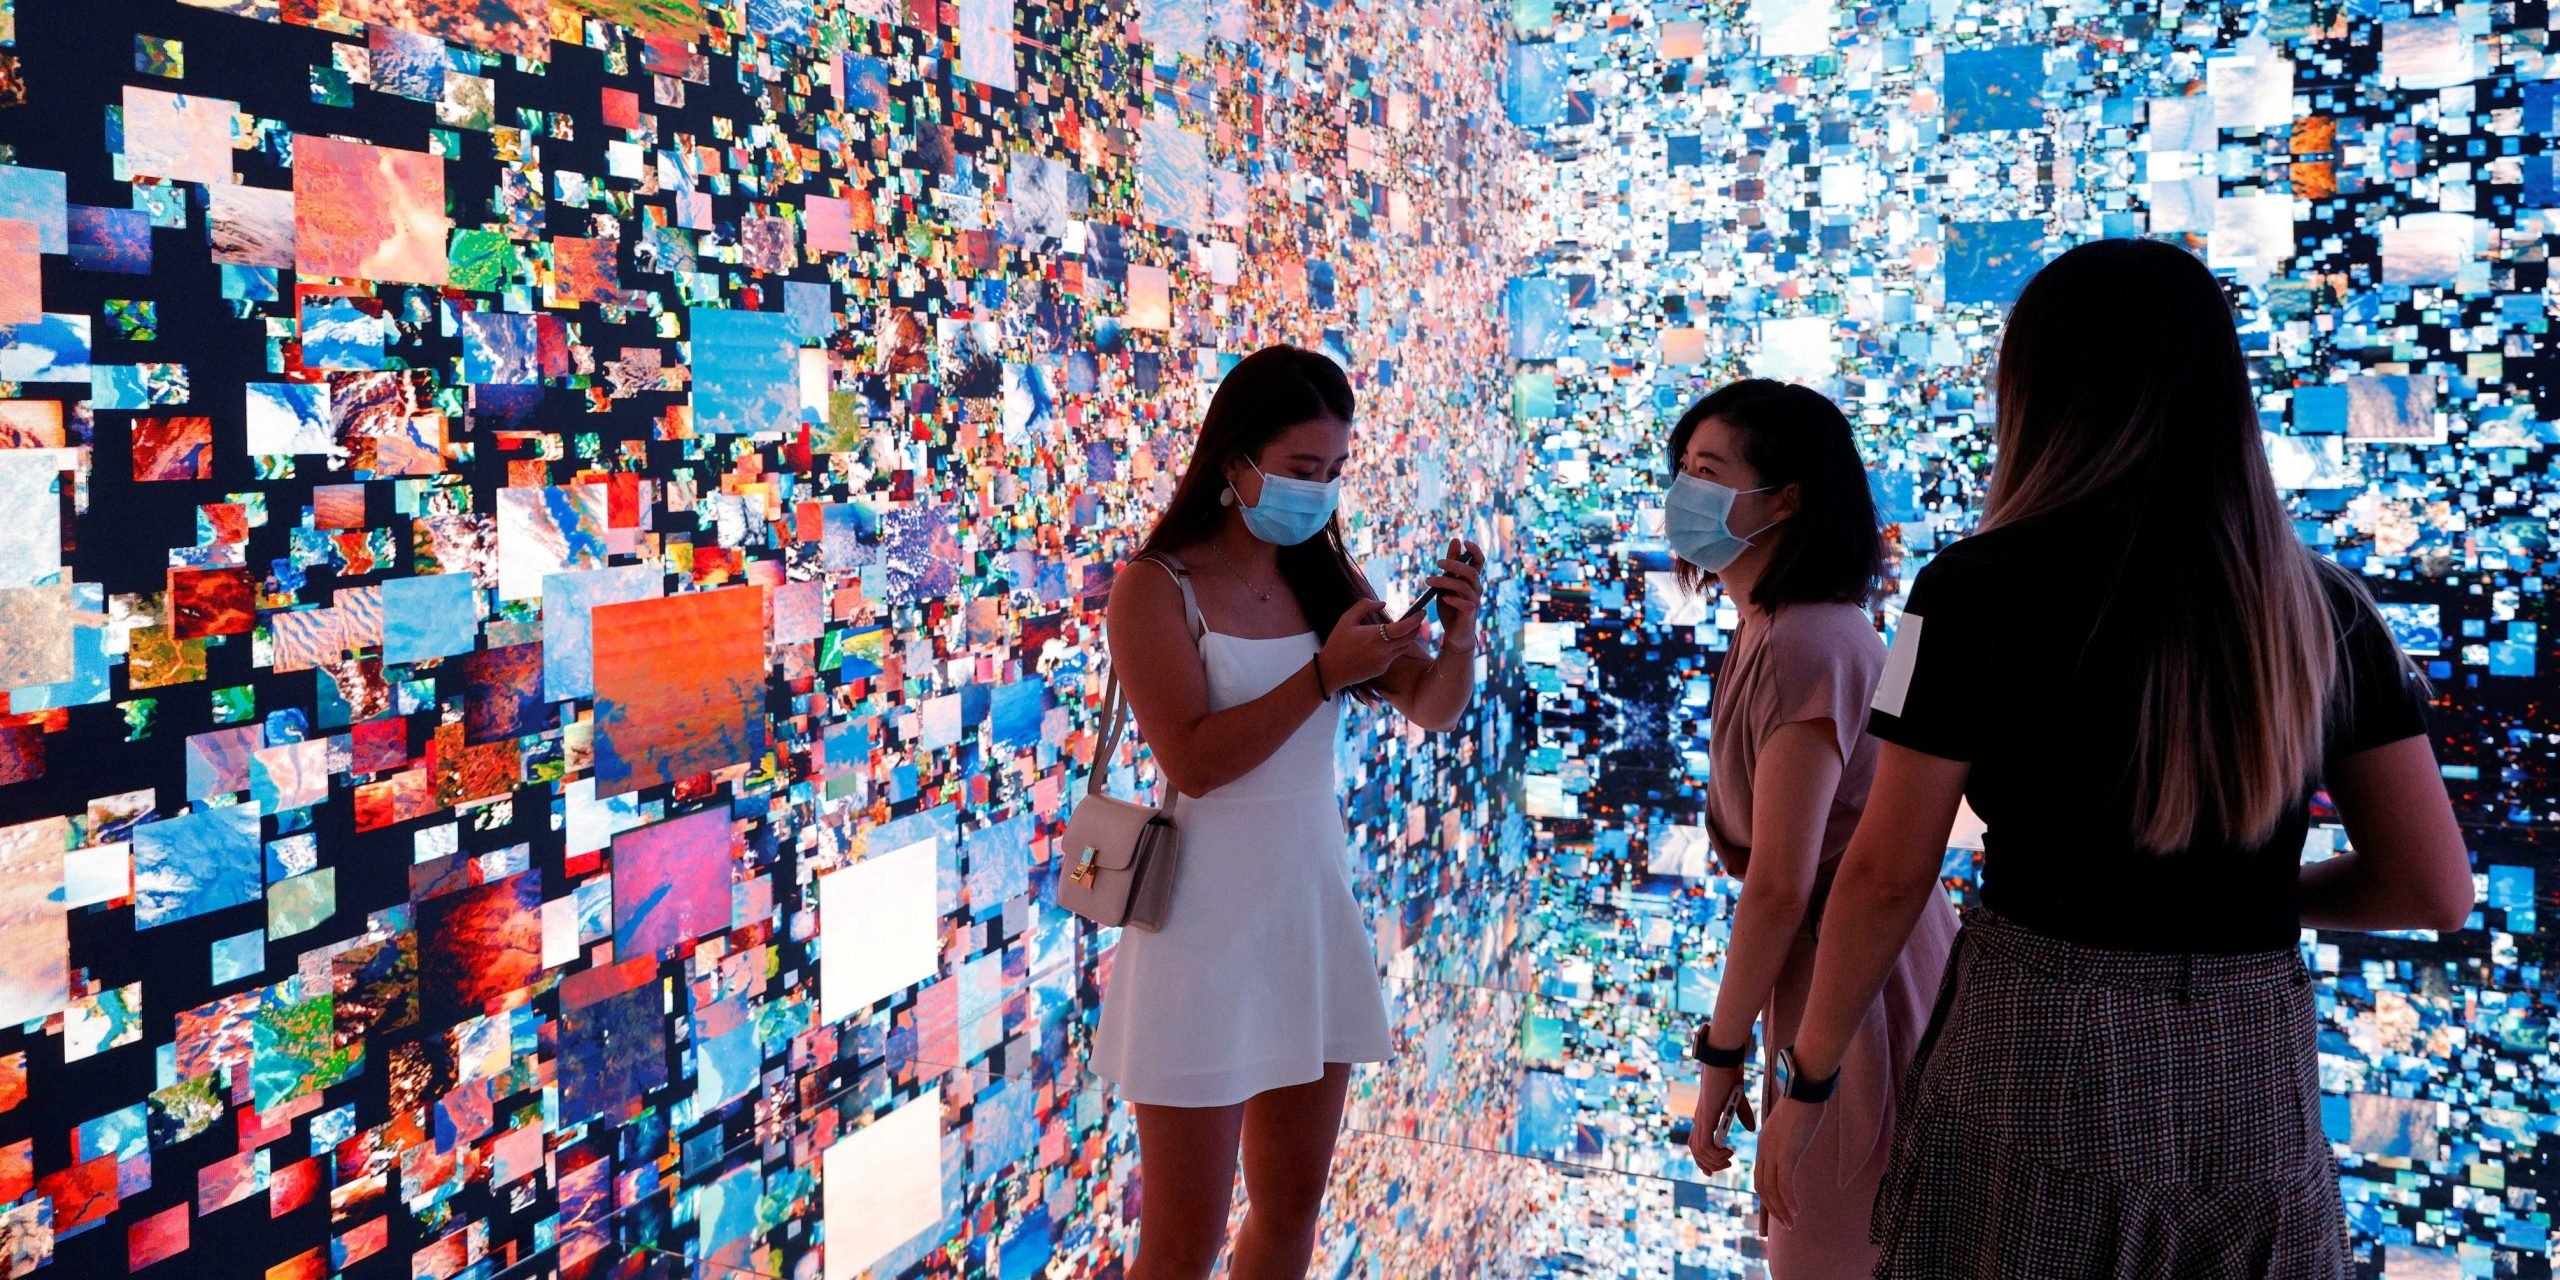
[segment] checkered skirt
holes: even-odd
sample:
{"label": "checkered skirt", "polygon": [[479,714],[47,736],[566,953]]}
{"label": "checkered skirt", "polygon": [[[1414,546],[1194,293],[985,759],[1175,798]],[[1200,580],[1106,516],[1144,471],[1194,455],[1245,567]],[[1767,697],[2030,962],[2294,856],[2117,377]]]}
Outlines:
{"label": "checkered skirt", "polygon": [[2340,1280],[2349,1256],[2335,1163],[2319,1119],[2315,1008],[2306,970],[2296,952],[2184,956],[2105,951],[2053,939],[1976,907],[1959,933],[1931,1024],[1903,1086],[1893,1149],[1872,1220],[1880,1280],[2080,1280]]}

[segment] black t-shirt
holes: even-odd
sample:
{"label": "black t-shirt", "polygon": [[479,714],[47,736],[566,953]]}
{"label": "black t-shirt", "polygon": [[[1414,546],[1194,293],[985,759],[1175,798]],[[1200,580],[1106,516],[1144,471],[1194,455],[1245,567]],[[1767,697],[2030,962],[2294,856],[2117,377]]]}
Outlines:
{"label": "black t-shirt", "polygon": [[[2211,839],[2169,856],[2140,850],[2132,840],[2132,769],[2140,675],[2124,633],[2137,629],[2141,600],[2122,595],[2131,536],[2130,513],[2100,504],[2034,518],[1953,543],[1922,569],[1915,581],[1867,723],[1875,737],[1941,758],[1971,762],[1966,797],[1986,825],[1982,901],[1996,912],[2049,935],[2097,947],[2162,952],[2236,953],[2293,947],[2300,927],[2298,873],[2313,786],[2308,786],[2268,842],[2250,849]],[[2382,619],[2349,583],[2322,574],[2339,631],[2341,696],[2332,706],[2325,753],[2327,762],[2424,732],[2422,700]]]}

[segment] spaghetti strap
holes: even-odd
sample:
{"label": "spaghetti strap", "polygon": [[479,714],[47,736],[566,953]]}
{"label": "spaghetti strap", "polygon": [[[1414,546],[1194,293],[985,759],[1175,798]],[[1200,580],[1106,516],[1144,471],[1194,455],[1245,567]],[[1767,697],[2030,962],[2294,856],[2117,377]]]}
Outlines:
{"label": "spaghetti strap", "polygon": [[1156,552],[1139,558],[1145,562],[1155,563],[1173,578],[1184,600],[1187,619],[1196,640],[1204,636],[1207,630],[1204,617],[1197,604],[1187,568],[1168,553]]}

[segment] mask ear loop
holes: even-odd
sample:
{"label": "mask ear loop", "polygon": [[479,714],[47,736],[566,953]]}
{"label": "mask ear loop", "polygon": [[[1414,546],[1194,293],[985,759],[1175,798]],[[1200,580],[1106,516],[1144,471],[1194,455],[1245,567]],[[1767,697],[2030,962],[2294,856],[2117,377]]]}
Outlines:
{"label": "mask ear loop", "polygon": [[[1220,503],[1222,507],[1238,508],[1243,506],[1241,495],[1231,481],[1221,494]],[[1258,475],[1267,480],[1267,474],[1260,472],[1259,465],[1249,455],[1245,459]]]}
{"label": "mask ear loop", "polygon": [[[1767,523],[1748,535],[1735,535],[1748,547],[1756,545],[1754,540],[1779,524],[1784,523],[1785,517]],[[1764,485],[1748,490],[1736,490],[1736,495],[1774,490],[1775,486]],[[1729,516],[1730,506],[1726,512]]]}

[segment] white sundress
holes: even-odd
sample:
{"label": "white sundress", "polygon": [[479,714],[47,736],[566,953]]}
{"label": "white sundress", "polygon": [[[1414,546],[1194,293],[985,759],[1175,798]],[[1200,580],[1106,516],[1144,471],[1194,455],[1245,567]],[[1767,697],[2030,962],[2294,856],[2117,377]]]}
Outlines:
{"label": "white sundress", "polygon": [[[1317,1081],[1328,1063],[1386,1061],[1391,1050],[1389,1023],[1368,926],[1354,898],[1333,760],[1340,699],[1325,704],[1256,769],[1205,796],[1176,796],[1170,815],[1180,831],[1181,856],[1172,900],[1162,930],[1124,929],[1118,940],[1090,1062],[1094,1074],[1116,1083],[1124,1101],[1154,1105],[1203,1107],[1233,1105],[1265,1090]],[[1185,573],[1168,566],[1182,592],[1206,671],[1212,711],[1251,702],[1294,674],[1319,647],[1313,631],[1274,639],[1231,636],[1207,629]]]}

